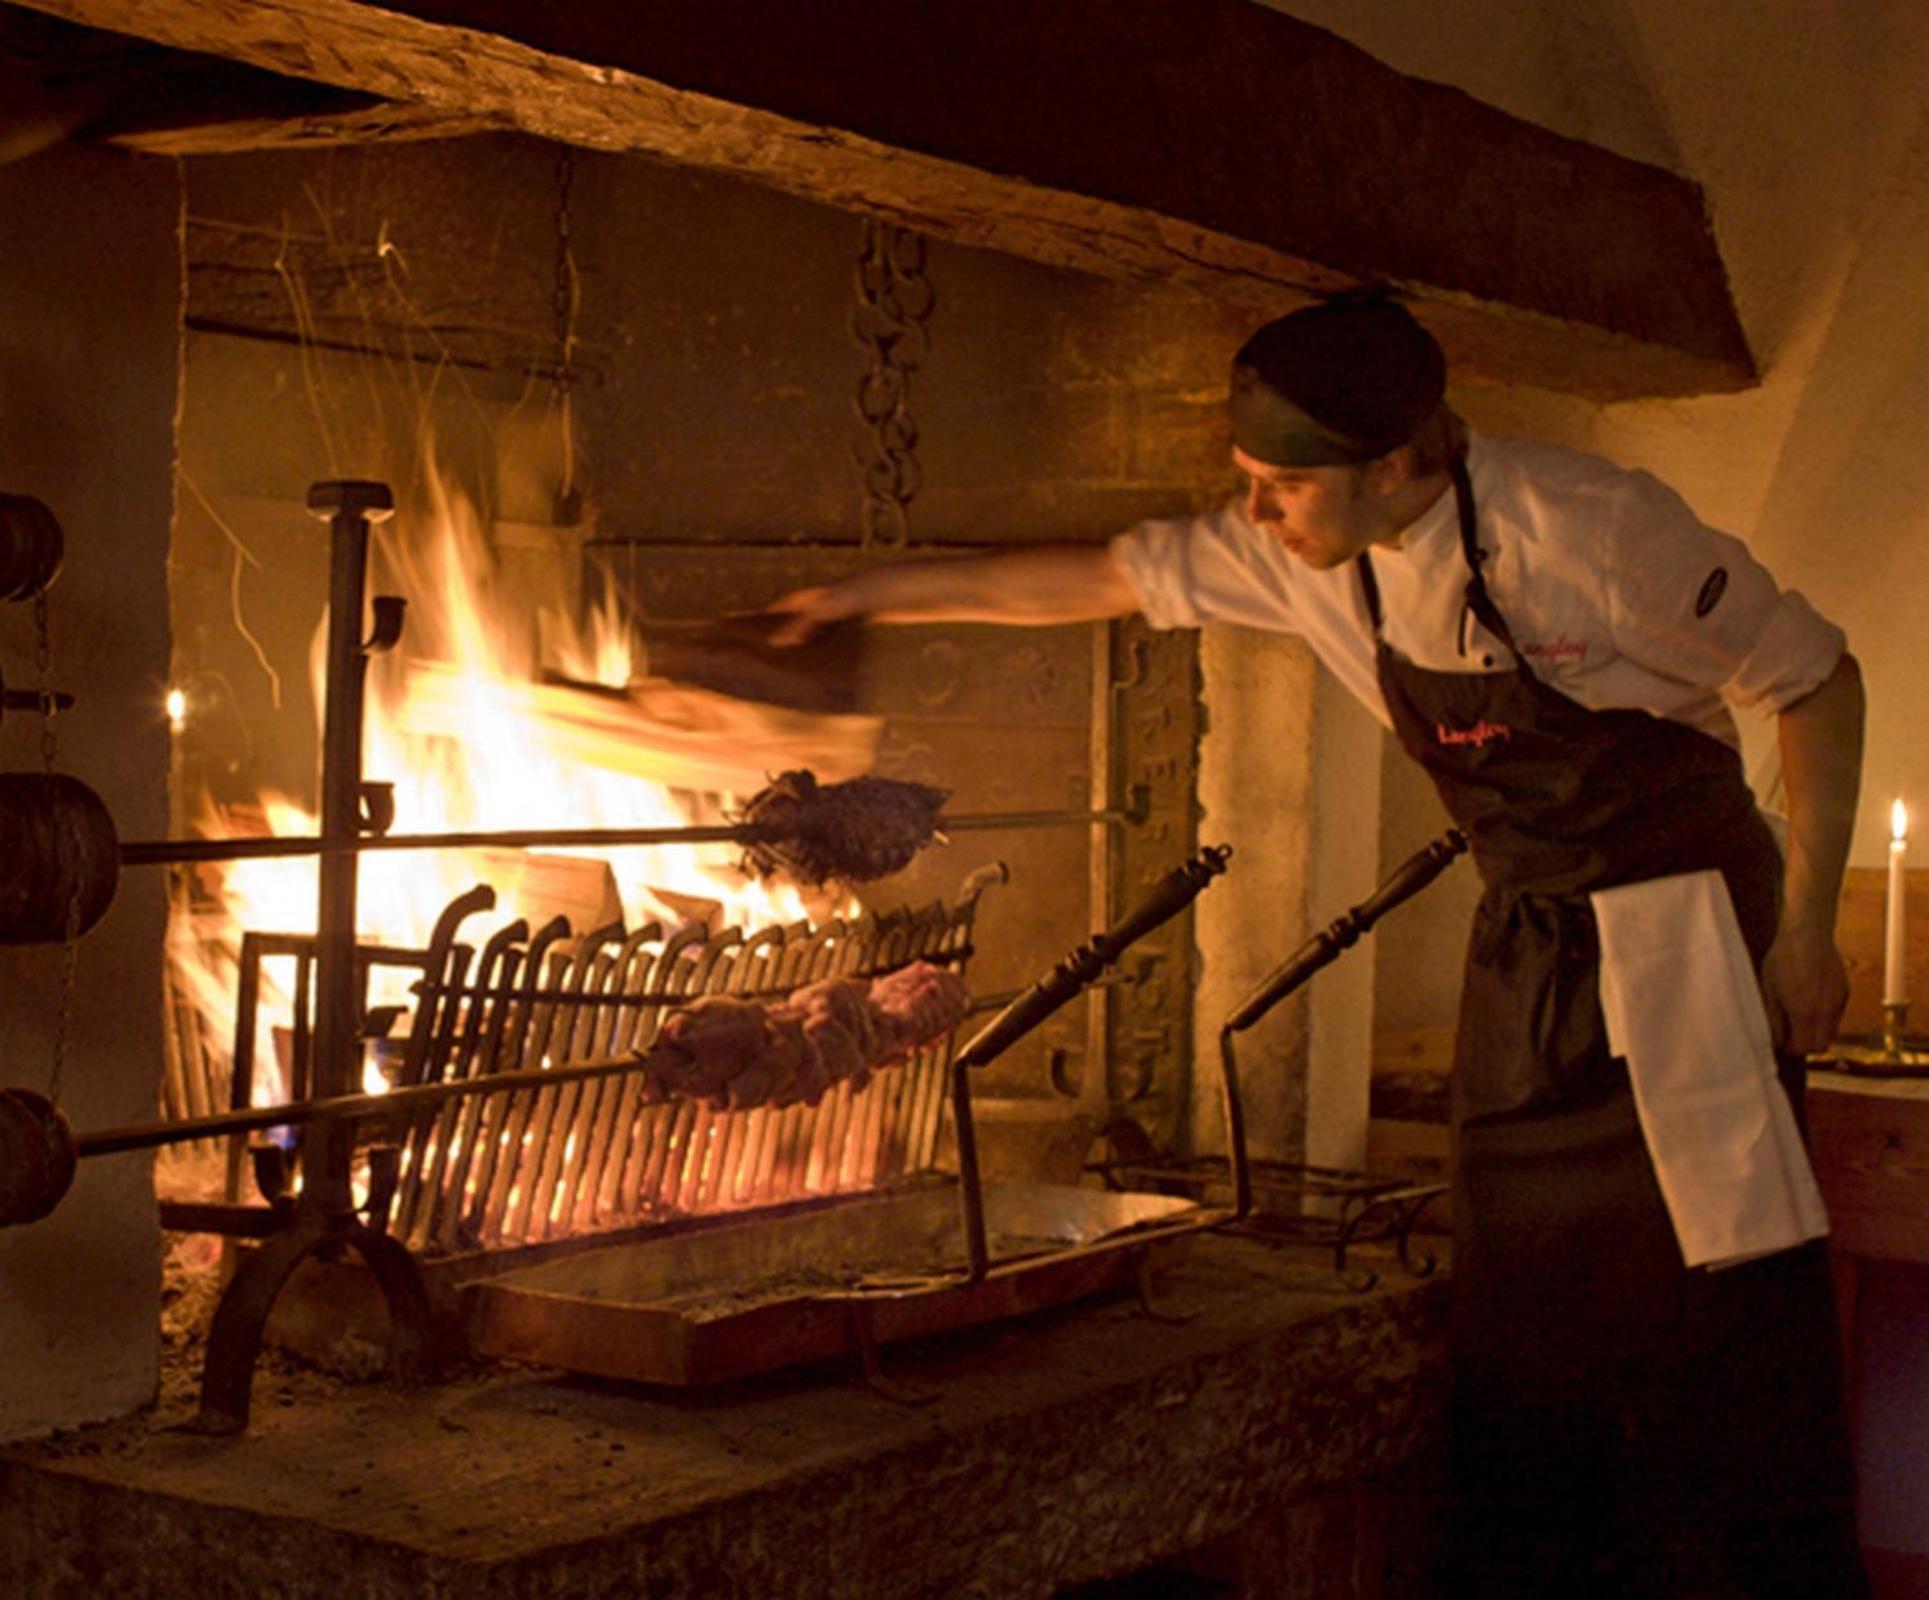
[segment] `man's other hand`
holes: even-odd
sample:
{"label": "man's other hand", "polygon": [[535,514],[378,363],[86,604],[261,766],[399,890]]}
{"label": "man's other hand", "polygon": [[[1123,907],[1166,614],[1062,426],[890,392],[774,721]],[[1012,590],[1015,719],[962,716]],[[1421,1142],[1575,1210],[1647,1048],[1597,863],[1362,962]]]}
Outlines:
{"label": "man's other hand", "polygon": [[778,619],[766,637],[766,643],[780,648],[802,645],[825,626],[862,614],[862,609],[841,583],[799,589],[779,597],[764,608],[765,615]]}
{"label": "man's other hand", "polygon": [[1761,985],[1773,1043],[1778,1053],[1807,1054],[1822,1051],[1831,1044],[1848,999],[1848,984],[1844,962],[1831,937],[1784,926],[1778,933],[1761,969]]}

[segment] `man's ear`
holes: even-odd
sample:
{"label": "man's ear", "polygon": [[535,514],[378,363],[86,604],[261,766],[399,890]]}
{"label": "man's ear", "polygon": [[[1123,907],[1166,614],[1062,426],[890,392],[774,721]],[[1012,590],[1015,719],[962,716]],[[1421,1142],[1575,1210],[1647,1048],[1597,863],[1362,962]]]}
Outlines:
{"label": "man's ear", "polygon": [[1390,496],[1417,478],[1417,452],[1411,444],[1401,446],[1387,454],[1365,463],[1364,469],[1368,482],[1377,493],[1383,496]]}

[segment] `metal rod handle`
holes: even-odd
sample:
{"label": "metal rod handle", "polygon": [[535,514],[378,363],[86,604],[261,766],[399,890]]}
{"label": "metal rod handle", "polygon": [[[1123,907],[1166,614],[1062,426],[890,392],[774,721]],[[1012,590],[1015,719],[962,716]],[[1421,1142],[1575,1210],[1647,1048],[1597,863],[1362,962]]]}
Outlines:
{"label": "metal rod handle", "polygon": [[1224,1026],[1235,1033],[1251,1027],[1287,996],[1356,942],[1381,916],[1428,886],[1447,866],[1468,848],[1467,838],[1457,829],[1452,829],[1404,862],[1371,896],[1310,939],[1256,986],[1245,1001],[1232,1012]]}
{"label": "metal rod handle", "polygon": [[1209,846],[1161,880],[1151,892],[1109,929],[1075,951],[1037,983],[1013,1000],[955,1056],[951,1066],[954,1130],[959,1166],[961,1211],[969,1264],[968,1282],[984,1280],[990,1265],[970,1084],[971,1070],[991,1060],[1041,1023],[1099,977],[1134,942],[1186,908],[1212,879],[1225,871],[1232,852],[1230,846]]}
{"label": "metal rod handle", "polygon": [[76,1152],[81,1157],[118,1153],[226,1134],[307,1123],[327,1118],[347,1120],[398,1110],[410,1110],[477,1093],[510,1091],[643,1071],[648,1064],[642,1055],[553,1067],[487,1074],[476,1078],[398,1087],[382,1093],[359,1093],[268,1106],[252,1107],[165,1123],[136,1125],[76,1136]]}
{"label": "metal rod handle", "polygon": [[[581,828],[372,835],[340,840],[306,836],[259,838],[170,840],[123,842],[120,861],[127,866],[248,859],[357,854],[379,851],[485,848],[589,848],[646,845],[768,842],[785,836],[768,825],[718,824],[643,828]],[[944,833],[1003,828],[1021,829],[1081,825],[1124,825],[1144,820],[1133,808],[1096,811],[1052,811],[972,814],[937,818],[937,830]]]}
{"label": "metal rod handle", "polygon": [[967,1066],[983,1066],[1038,1026],[1091,983],[1131,945],[1187,907],[1213,877],[1224,872],[1232,851],[1228,845],[1202,848],[1197,857],[1168,873],[1155,888],[1108,930],[1079,947],[1010,1004],[960,1051],[957,1060]]}

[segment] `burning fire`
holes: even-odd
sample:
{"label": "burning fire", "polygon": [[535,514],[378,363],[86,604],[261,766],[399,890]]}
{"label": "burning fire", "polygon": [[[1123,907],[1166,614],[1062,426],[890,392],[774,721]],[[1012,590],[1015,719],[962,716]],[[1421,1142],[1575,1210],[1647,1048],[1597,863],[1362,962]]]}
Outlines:
{"label": "burning fire", "polygon": [[[556,703],[555,680],[621,690],[637,676],[628,629],[613,600],[592,615],[586,628],[549,609],[533,617],[507,591],[472,503],[431,471],[424,529],[391,522],[375,529],[371,589],[404,594],[409,606],[402,647],[369,665],[363,768],[369,780],[393,783],[396,832],[495,831],[545,828],[682,826],[706,803],[715,821],[733,797],[676,791],[639,773],[648,757],[614,731],[587,745],[580,725],[565,734],[544,710]],[[362,942],[420,948],[447,903],[480,882],[496,888],[498,916],[539,925],[561,910],[579,933],[620,915],[630,928],[655,919],[672,928],[692,919],[693,906],[721,905],[721,922],[751,928],[808,920],[808,907],[789,885],[769,889],[738,871],[735,847],[678,845],[546,852],[410,850],[366,854],[359,875],[359,937]],[[214,918],[177,900],[167,938],[176,989],[197,1009],[209,1052],[224,1062],[234,1033],[241,933],[314,931],[316,864],[310,857],[234,861],[203,871],[220,907]],[[293,958],[264,959],[253,1100],[271,1104],[288,1093],[275,1043],[292,1016]],[[319,818],[287,795],[264,791],[257,804],[270,834],[313,836]],[[210,802],[195,825],[209,837],[229,837],[237,830]],[[371,992],[370,1004],[407,1004],[403,978],[392,974],[398,993]],[[320,705],[321,629],[310,657]],[[364,1071],[369,1089],[387,1086],[373,1062]],[[560,690],[595,701],[593,688]]]}

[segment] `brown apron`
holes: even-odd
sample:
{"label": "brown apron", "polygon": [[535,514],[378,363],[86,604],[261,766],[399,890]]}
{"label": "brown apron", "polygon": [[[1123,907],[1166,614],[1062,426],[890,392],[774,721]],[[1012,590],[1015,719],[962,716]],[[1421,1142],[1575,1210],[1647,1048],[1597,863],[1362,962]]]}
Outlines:
{"label": "brown apron", "polygon": [[[1867,1593],[1855,1540],[1838,1342],[1820,1242],[1715,1273],[1685,1270],[1636,1118],[1624,1062],[1610,1053],[1597,996],[1598,948],[1588,891],[1686,871],[1721,870],[1758,967],[1777,927],[1781,861],[1730,748],[1695,729],[1639,710],[1584,708],[1533,676],[1484,585],[1473,494],[1462,463],[1453,474],[1471,615],[1515,654],[1514,671],[1451,673],[1417,668],[1385,644],[1371,558],[1357,564],[1378,646],[1378,676],[1397,738],[1431,775],[1448,811],[1468,836],[1485,885],[1469,947],[1454,1061],[1454,1574],[1450,1593],[1475,1597],[1853,1597]],[[1800,1114],[1801,1061],[1788,1059],[1782,1077]]]}

